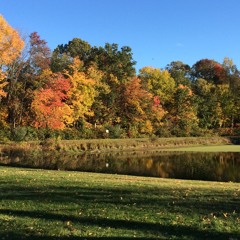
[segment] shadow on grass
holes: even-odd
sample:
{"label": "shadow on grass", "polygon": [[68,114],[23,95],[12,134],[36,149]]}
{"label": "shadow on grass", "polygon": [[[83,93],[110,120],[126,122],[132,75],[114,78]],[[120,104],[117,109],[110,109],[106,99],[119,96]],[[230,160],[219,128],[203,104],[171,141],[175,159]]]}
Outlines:
{"label": "shadow on grass", "polygon": [[[168,226],[156,223],[123,220],[111,219],[104,218],[100,217],[92,218],[94,217],[77,217],[46,212],[36,211],[10,210],[5,209],[0,210],[0,214],[5,214],[16,217],[26,217],[36,219],[43,219],[49,221],[70,221],[76,224],[81,224],[85,226],[97,226],[103,228],[110,228],[130,230],[134,230],[140,232],[147,232],[153,234],[157,236],[164,236],[164,238],[133,238],[136,239],[167,239],[173,237],[180,237],[177,239],[188,237],[191,239],[216,239],[220,240],[231,239],[239,239],[240,236],[238,234],[230,233],[220,233],[215,231],[207,230],[200,230],[196,228],[192,227],[175,225],[168,225]],[[41,239],[52,240],[57,239],[61,240],[70,239],[88,239],[92,240],[97,239],[107,240],[112,239],[132,239],[128,237],[75,237],[63,237],[41,236],[33,236],[35,235],[27,236],[20,235],[16,232],[11,231],[0,234],[3,240],[12,239]]]}
{"label": "shadow on grass", "polygon": [[173,196],[168,188],[154,189],[150,189],[147,191],[142,191],[139,189],[135,190],[116,188],[98,188],[90,187],[68,186],[57,187],[55,186],[45,186],[36,188],[29,186],[24,187],[22,186],[9,186],[5,185],[5,187],[0,185],[0,196],[1,200],[20,201],[29,200],[38,202],[42,201],[60,204],[68,202],[84,206],[86,204],[95,203],[107,205],[112,204],[119,206],[119,207],[128,205],[145,208],[146,209],[155,207],[156,208],[163,207],[170,212],[175,212],[177,207],[178,214],[179,213],[185,214],[189,209],[197,214],[204,214],[212,212],[236,212],[237,208],[240,204],[240,198],[231,196],[227,192],[223,194],[222,192],[206,193],[200,199],[198,196],[192,197],[190,200],[183,197],[184,193],[184,189]]}
{"label": "shadow on grass", "polygon": [[[0,214],[10,216],[22,218],[29,218],[33,220],[39,219],[45,221],[60,221],[65,222],[70,221],[78,226],[99,227],[103,229],[112,228],[118,230],[135,231],[141,235],[157,236],[154,238],[143,238],[139,237],[133,238],[140,240],[146,239],[150,240],[159,239],[206,239],[227,240],[231,239],[240,240],[239,234],[235,233],[219,232],[215,229],[200,229],[192,226],[172,225],[167,222],[163,224],[148,222],[143,222],[136,219],[130,221],[123,219],[106,218],[104,215],[92,217],[84,216],[73,216],[71,215],[76,208],[87,208],[91,205],[94,210],[96,202],[99,208],[103,207],[110,207],[117,206],[118,211],[130,211],[130,207],[137,211],[141,208],[145,211],[153,210],[160,211],[163,209],[175,214],[181,213],[187,215],[189,210],[198,215],[205,214],[209,214],[213,211],[220,212],[234,212],[240,203],[240,198],[234,198],[227,193],[217,192],[209,192],[204,194],[199,201],[198,195],[189,199],[183,199],[184,187],[179,191],[175,190],[176,194],[172,195],[171,188],[148,188],[144,190],[140,188],[105,187],[69,185],[60,185],[56,186],[48,184],[44,186],[39,184],[35,187],[31,186],[15,184],[11,185],[4,183],[0,185],[0,200],[6,200],[4,205],[0,205]],[[57,239],[62,240],[107,240],[134,239],[129,237],[119,237],[115,236],[105,237],[86,237],[78,236],[54,237],[47,234],[39,236],[33,232],[28,235],[22,230],[18,230],[17,226],[13,229],[1,229],[1,221],[0,224],[0,240],[36,240],[53,240]],[[20,202],[30,200],[32,204],[42,202],[44,205],[49,203],[53,204],[58,208],[66,203],[76,206],[68,210],[62,209],[67,212],[61,214],[49,211],[32,210],[31,208],[36,209],[34,205],[22,210],[16,209],[17,205],[14,205],[15,209],[10,209],[11,202]],[[217,200],[211,200],[212,196],[216,196]],[[158,219],[153,220],[158,222]]]}
{"label": "shadow on grass", "polygon": [[[0,239],[9,240],[132,240],[133,238],[133,237],[114,237],[115,236],[107,237],[93,237],[89,236],[83,237],[79,237],[71,236],[63,237],[45,236],[34,236],[36,235],[27,236],[23,237],[22,235],[13,233],[12,232],[8,232],[5,236],[5,233],[3,237],[1,234]],[[168,239],[166,238],[152,238],[138,237],[134,237],[135,240],[155,240]]]}

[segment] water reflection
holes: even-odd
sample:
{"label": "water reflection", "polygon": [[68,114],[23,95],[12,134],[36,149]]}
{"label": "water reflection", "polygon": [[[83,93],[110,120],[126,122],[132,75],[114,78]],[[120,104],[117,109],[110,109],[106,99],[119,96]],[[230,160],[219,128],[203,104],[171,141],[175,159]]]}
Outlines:
{"label": "water reflection", "polygon": [[186,152],[150,152],[129,152],[93,153],[87,153],[79,155],[59,154],[53,154],[50,152],[46,152],[36,156],[32,154],[26,153],[20,156],[2,156],[0,162],[1,165],[8,165],[22,167],[26,167],[50,169],[84,171],[108,173],[112,173],[167,178],[188,179],[218,181],[229,181],[240,182],[240,153],[208,153]]}

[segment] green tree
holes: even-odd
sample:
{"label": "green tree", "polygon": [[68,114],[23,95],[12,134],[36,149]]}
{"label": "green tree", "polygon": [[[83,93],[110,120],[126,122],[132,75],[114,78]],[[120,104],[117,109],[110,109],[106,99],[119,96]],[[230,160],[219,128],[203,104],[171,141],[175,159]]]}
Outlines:
{"label": "green tree", "polygon": [[72,60],[77,57],[78,58],[84,63],[84,66],[88,66],[90,62],[89,61],[89,56],[91,48],[91,45],[87,42],[79,38],[73,38],[72,40],[67,43],[69,44],[64,44],[58,45],[56,49],[53,52],[51,60],[51,68],[53,72],[62,72],[65,70],[69,70],[68,66],[72,64]]}
{"label": "green tree", "polygon": [[120,50],[117,44],[111,44],[107,43],[104,47],[95,47],[91,49],[90,58],[91,62],[95,63],[100,71],[103,72],[102,83],[111,91],[101,91],[99,95],[96,100],[96,104],[94,104],[94,108],[98,111],[98,121],[103,125],[107,124],[112,125],[119,123],[118,104],[121,100],[121,96],[119,92],[122,87],[135,76],[135,67],[134,69],[135,62],[132,58],[131,48],[127,47],[122,47]]}
{"label": "green tree", "polygon": [[135,70],[134,65],[137,63],[133,60],[132,55],[131,48],[127,46],[124,46],[119,49],[118,44],[112,44],[106,43],[104,47],[95,47],[91,49],[90,56],[90,60],[93,62],[97,63],[98,68],[105,73],[107,78],[111,75],[115,76],[120,82],[122,82],[126,81],[129,77],[133,77],[135,74]]}
{"label": "green tree", "polygon": [[171,75],[171,76],[175,81],[177,85],[182,84],[186,86],[190,86],[191,84],[190,75],[190,71],[191,69],[189,65],[182,63],[184,62],[178,61],[174,61],[167,65],[166,70],[168,70]]}
{"label": "green tree", "polygon": [[197,108],[196,108],[194,96],[192,90],[188,87],[180,84],[176,89],[175,93],[174,94],[174,101],[170,109],[171,109],[169,113],[170,114],[169,118],[171,122],[172,132],[173,135],[180,136],[189,136],[194,135],[197,133],[199,120],[197,116]]}
{"label": "green tree", "polygon": [[64,70],[69,70],[69,64],[70,66],[72,62],[72,58],[68,53],[62,52],[62,51],[59,45],[53,52],[52,54],[50,66],[51,66],[51,70],[54,72],[64,72]]}
{"label": "green tree", "polygon": [[219,101],[219,97],[217,93],[217,89],[215,84],[204,79],[200,78],[199,77],[194,84],[194,93],[197,95],[196,100],[198,104],[198,112],[199,124],[201,128],[206,129],[211,129],[216,127],[220,125],[220,117],[222,114],[221,106]]}

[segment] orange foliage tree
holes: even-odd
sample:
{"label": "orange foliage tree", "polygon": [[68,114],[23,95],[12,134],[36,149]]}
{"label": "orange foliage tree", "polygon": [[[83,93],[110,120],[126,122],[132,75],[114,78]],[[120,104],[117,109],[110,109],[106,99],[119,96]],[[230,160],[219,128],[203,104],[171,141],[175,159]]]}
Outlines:
{"label": "orange foliage tree", "polygon": [[131,80],[124,84],[124,90],[120,102],[121,109],[120,114],[121,112],[121,118],[123,122],[123,125],[131,125],[136,127],[139,129],[136,131],[143,133],[153,133],[153,122],[160,121],[164,114],[164,111],[161,106],[160,101],[158,97],[153,97],[153,95],[144,89],[140,78],[134,76]]}
{"label": "orange foliage tree", "polygon": [[53,74],[50,70],[45,70],[44,74],[48,71],[49,81],[44,87],[40,89],[35,91],[34,95],[34,99],[31,106],[33,111],[35,115],[34,126],[38,128],[40,127],[52,129],[63,129],[67,120],[68,116],[70,116],[72,112],[68,106],[65,102],[67,98],[67,94],[66,94],[70,87],[69,79],[64,78],[63,74],[57,73],[59,74]]}

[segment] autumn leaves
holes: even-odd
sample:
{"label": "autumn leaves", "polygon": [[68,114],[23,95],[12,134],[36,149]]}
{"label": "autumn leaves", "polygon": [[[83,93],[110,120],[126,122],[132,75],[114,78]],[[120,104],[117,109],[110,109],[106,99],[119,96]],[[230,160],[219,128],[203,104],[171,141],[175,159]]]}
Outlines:
{"label": "autumn leaves", "polygon": [[78,38],[74,38],[66,44],[58,45],[52,53],[46,43],[36,32],[31,33],[23,51],[24,42],[16,31],[0,15],[0,94],[1,98],[0,105],[1,110],[0,119],[0,125],[7,131],[13,132],[15,128],[30,127],[35,130],[39,129],[58,130],[74,130],[78,134],[88,130],[89,138],[102,137],[106,129],[110,129],[109,137],[125,137],[166,136],[200,136],[224,128],[232,128],[240,121],[238,113],[240,108],[239,102],[240,76],[239,71],[230,59],[225,58],[223,64],[207,59],[200,60],[191,67],[181,62],[172,62],[164,69],[149,67],[143,67],[137,76],[134,66],[135,62],[132,57],[131,48],[125,47],[119,48],[117,44],[106,43],[104,47],[96,47]]}
{"label": "autumn leaves", "polygon": [[10,26],[3,17],[3,16],[0,15],[0,67],[1,65],[0,72],[0,96],[2,97],[6,97],[6,93],[3,89],[7,84],[6,82],[2,82],[7,74],[1,68],[5,65],[10,64],[19,56],[24,45],[23,41],[20,37],[17,31]]}

